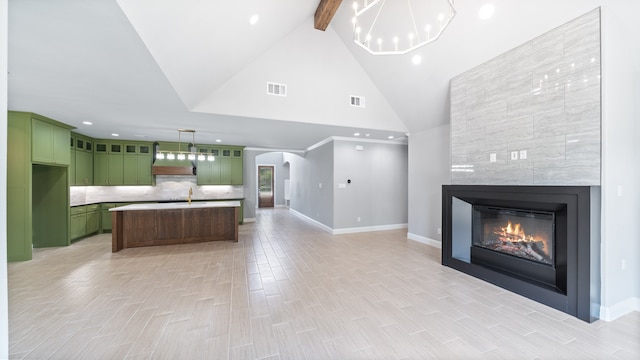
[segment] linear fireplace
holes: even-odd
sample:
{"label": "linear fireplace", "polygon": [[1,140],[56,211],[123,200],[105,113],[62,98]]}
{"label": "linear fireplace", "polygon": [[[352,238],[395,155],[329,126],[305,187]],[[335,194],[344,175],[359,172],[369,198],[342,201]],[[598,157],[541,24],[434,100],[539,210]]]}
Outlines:
{"label": "linear fireplace", "polygon": [[588,322],[593,319],[591,306],[599,303],[599,280],[597,255],[599,238],[596,226],[599,222],[598,187],[572,186],[494,186],[451,185],[443,187],[443,229],[442,264],[485,280],[575,316]]}

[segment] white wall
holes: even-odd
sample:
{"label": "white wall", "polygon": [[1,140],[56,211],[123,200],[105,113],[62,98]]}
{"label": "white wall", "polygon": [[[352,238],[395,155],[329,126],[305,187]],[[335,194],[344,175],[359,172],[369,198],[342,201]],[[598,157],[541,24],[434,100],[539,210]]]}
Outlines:
{"label": "white wall", "polygon": [[441,193],[442,185],[450,184],[450,159],[449,124],[411,135],[409,141],[409,231],[408,237],[411,239],[440,246],[441,236],[437,231],[442,225],[442,197]]}
{"label": "white wall", "polygon": [[637,157],[640,152],[638,123],[640,123],[640,42],[638,38],[640,27],[637,16],[640,12],[640,3],[629,1],[611,1],[609,5],[602,7],[602,63],[603,67],[602,80],[603,84],[602,153],[603,172],[602,177],[602,297],[601,319],[613,319],[634,309],[640,311],[640,220],[640,162]]}
{"label": "white wall", "polygon": [[8,65],[8,0],[0,0],[0,144],[4,144],[0,148],[0,203],[2,206],[0,209],[0,358],[8,358],[8,297],[7,274],[7,240],[6,236],[7,232],[6,223],[6,194],[7,184],[6,180],[7,162],[7,113],[8,83],[7,75]]}

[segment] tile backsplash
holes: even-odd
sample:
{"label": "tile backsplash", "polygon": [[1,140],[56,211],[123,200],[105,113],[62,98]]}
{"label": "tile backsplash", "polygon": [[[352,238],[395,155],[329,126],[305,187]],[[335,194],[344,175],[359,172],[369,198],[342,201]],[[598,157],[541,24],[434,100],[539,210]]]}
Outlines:
{"label": "tile backsplash", "polygon": [[70,189],[70,202],[72,206],[94,203],[111,202],[166,201],[184,201],[187,199],[189,188],[192,188],[193,192],[192,200],[198,200],[235,199],[244,197],[242,185],[233,186],[229,185],[207,185],[197,186],[195,176],[156,175],[156,186],[72,186]]}
{"label": "tile backsplash", "polygon": [[452,79],[451,84],[451,184],[528,185],[600,185],[601,134],[600,10],[596,9],[584,15]]}

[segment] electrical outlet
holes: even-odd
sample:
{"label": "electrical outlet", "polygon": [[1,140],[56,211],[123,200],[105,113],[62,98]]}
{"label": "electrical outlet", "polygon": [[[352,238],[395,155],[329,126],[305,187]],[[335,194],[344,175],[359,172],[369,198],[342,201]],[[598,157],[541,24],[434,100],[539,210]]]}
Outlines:
{"label": "electrical outlet", "polygon": [[361,221],[361,217],[357,217],[357,222],[360,222]]}
{"label": "electrical outlet", "polygon": [[319,188],[322,188],[322,183],[319,183]]}
{"label": "electrical outlet", "polygon": [[621,271],[625,271],[627,267],[627,263],[626,259],[622,259],[621,262]]}
{"label": "electrical outlet", "polygon": [[440,235],[441,235],[442,231],[440,227],[438,227],[437,230],[437,234]]}
{"label": "electrical outlet", "polygon": [[520,150],[519,155],[520,155],[520,159],[527,159],[527,150]]}
{"label": "electrical outlet", "polygon": [[492,162],[492,163],[497,161],[497,154],[495,153],[491,153],[490,156],[490,162]]}
{"label": "electrical outlet", "polygon": [[518,160],[518,151],[512,151],[511,154],[511,160]]}

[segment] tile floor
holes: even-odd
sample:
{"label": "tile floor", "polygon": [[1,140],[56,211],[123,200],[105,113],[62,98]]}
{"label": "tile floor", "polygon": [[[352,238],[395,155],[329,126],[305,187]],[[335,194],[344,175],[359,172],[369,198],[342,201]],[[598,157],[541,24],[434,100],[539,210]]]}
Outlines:
{"label": "tile floor", "polygon": [[10,355],[14,359],[441,359],[640,359],[640,313],[635,312],[610,323],[599,321],[590,324],[440,265],[440,250],[408,240],[404,230],[332,236],[283,209],[258,211],[256,223],[240,226],[240,242],[214,242],[202,244],[128,249],[112,255],[110,234],[90,237],[63,248],[36,249],[33,261],[9,264],[9,305]]}

